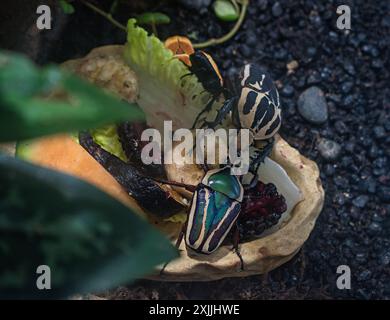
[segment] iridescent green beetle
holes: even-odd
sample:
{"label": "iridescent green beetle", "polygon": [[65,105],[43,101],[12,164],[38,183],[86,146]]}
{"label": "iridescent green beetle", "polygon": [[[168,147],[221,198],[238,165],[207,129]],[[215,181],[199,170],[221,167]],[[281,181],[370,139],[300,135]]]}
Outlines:
{"label": "iridescent green beetle", "polygon": [[229,166],[224,168],[211,170],[207,172],[202,181],[196,188],[192,201],[191,208],[187,219],[187,223],[185,235],[185,241],[187,246],[194,250],[205,254],[209,254],[216,250],[221,244],[235,223],[240,213],[244,190],[237,176],[231,175]]}
{"label": "iridescent green beetle", "polygon": [[[218,249],[235,223],[241,211],[241,205],[244,195],[244,189],[238,177],[230,173],[230,167],[226,167],[207,171],[200,184],[196,186],[188,185],[183,183],[157,180],[162,183],[183,187],[194,193],[192,200],[189,214],[180,234],[176,242],[176,247],[179,248],[184,236],[187,247],[199,253],[205,254],[209,254]],[[244,263],[238,248],[238,244],[239,238],[234,244],[234,248],[241,262],[241,269],[244,269]],[[167,264],[166,263],[159,273],[162,274]]]}
{"label": "iridescent green beetle", "polygon": [[189,185],[183,183],[168,181],[156,180],[162,183],[183,187],[194,193],[191,203],[189,214],[177,241],[176,246],[179,247],[184,235],[187,246],[197,252],[205,254],[209,254],[216,250],[221,244],[235,223],[241,211],[241,204],[244,194],[244,189],[238,177],[230,173],[230,166],[207,171],[201,182],[197,186]]}

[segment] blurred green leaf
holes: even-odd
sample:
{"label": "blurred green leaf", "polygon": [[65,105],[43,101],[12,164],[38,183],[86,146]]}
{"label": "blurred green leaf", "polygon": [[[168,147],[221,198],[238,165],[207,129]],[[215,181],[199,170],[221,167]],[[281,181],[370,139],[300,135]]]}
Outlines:
{"label": "blurred green leaf", "polygon": [[238,19],[239,15],[237,8],[233,5],[231,1],[227,0],[216,0],[213,5],[213,8],[215,13],[217,17],[223,21],[234,21]]}
{"label": "blurred green leaf", "polygon": [[75,10],[72,4],[71,5],[68,1],[64,0],[59,0],[59,2],[60,6],[65,14],[73,14]]}
{"label": "blurred green leaf", "polygon": [[137,23],[141,25],[145,25],[145,24],[149,25],[156,24],[154,25],[165,24],[169,24],[170,22],[170,18],[166,14],[158,12],[147,12],[137,16],[136,19]]}
{"label": "blurred green leaf", "polygon": [[23,56],[18,54],[12,54],[8,52],[0,51],[0,142],[22,139],[27,139],[59,132],[66,132],[99,127],[104,125],[121,121],[143,119],[144,115],[137,105],[124,102],[77,77],[61,70],[54,65],[39,69]]}
{"label": "blurred green leaf", "polygon": [[[86,182],[64,174],[37,166],[8,156],[0,155],[0,297],[32,298],[47,297],[53,298],[64,297],[74,293],[97,292],[125,284],[152,271],[154,266],[177,257],[177,251],[164,236],[122,204]],[[51,270],[51,290],[38,290],[36,286],[37,277],[36,270],[39,265],[48,265]]]}

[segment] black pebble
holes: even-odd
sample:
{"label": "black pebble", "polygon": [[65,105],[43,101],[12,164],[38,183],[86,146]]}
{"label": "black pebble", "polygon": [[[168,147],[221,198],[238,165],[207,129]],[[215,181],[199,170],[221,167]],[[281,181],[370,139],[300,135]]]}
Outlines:
{"label": "black pebble", "polygon": [[379,223],[373,222],[369,225],[368,230],[369,234],[372,235],[379,235],[377,234],[381,233],[382,229],[381,225]]}
{"label": "black pebble", "polygon": [[307,49],[307,53],[309,57],[314,57],[316,55],[317,51],[318,50],[314,47],[310,47]]}
{"label": "black pebble", "polygon": [[317,84],[321,82],[321,76],[319,72],[315,71],[314,71],[308,76],[307,80],[307,84],[310,85]]}
{"label": "black pebble", "polygon": [[257,5],[259,9],[259,10],[264,11],[266,10],[268,5],[268,1],[266,0],[259,0],[257,1]]}
{"label": "black pebble", "polygon": [[272,13],[274,17],[278,17],[282,15],[283,14],[283,10],[282,7],[279,2],[275,2],[272,7]]}
{"label": "black pebble", "polygon": [[251,46],[255,46],[258,42],[256,35],[253,31],[247,31],[246,36],[246,45]]}
{"label": "black pebble", "polygon": [[378,59],[375,59],[371,62],[373,63],[371,64],[374,69],[382,69],[384,68],[384,64],[382,60]]}
{"label": "black pebble", "polygon": [[246,58],[250,58],[252,56],[252,52],[253,52],[252,48],[247,45],[243,44],[244,45],[241,45],[239,49],[241,54],[242,54],[242,56]]}
{"label": "black pebble", "polygon": [[341,91],[345,94],[349,93],[352,89],[354,85],[353,82],[349,81],[348,82],[344,82],[341,87]]}
{"label": "black pebble", "polygon": [[385,129],[381,126],[375,126],[373,129],[374,134],[377,139],[380,139],[386,137],[386,133]]}
{"label": "black pebble", "polygon": [[365,195],[362,195],[357,197],[352,201],[353,205],[354,205],[359,208],[364,208],[366,205],[369,199],[369,197]]}
{"label": "black pebble", "polygon": [[292,97],[294,94],[294,87],[288,84],[284,86],[281,91],[281,95],[282,95],[286,97]]}

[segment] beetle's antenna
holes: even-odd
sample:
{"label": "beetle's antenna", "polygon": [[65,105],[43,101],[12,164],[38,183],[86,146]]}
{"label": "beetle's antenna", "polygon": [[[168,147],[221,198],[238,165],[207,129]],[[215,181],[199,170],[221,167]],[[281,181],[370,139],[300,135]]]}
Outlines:
{"label": "beetle's antenna", "polygon": [[191,192],[195,192],[197,187],[198,186],[190,185],[183,183],[172,181],[163,180],[154,178],[151,178],[157,182],[164,184],[180,187],[182,187]]}

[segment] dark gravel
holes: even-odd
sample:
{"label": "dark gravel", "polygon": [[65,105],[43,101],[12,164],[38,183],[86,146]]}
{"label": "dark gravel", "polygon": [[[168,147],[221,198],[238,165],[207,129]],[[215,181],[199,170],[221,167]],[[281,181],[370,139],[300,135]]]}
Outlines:
{"label": "dark gravel", "polygon": [[[109,297],[120,299],[290,299],[319,298],[390,299],[390,177],[389,172],[390,132],[390,73],[390,1],[282,1],[252,0],[244,25],[232,40],[222,45],[205,49],[214,56],[224,75],[233,74],[246,62],[256,62],[267,68],[275,80],[280,91],[284,117],[281,135],[304,155],[316,161],[321,170],[321,178],[326,194],[324,208],[310,237],[298,254],[289,262],[266,275],[201,283],[172,283],[141,281],[127,288],[123,287],[109,293]],[[59,61],[83,55],[96,46],[108,43],[122,43],[125,36],[99,17],[82,7],[76,5],[76,12],[69,20],[61,39],[44,61]],[[163,11],[171,16],[172,23],[158,30],[161,38],[176,34],[195,34],[199,41],[224,35],[233,25],[217,21],[211,10],[202,10],[197,13],[183,7],[163,4],[151,9]],[[322,124],[311,124],[297,112],[297,102],[303,91],[315,85],[324,92],[328,110],[328,119]],[[348,32],[336,29],[336,7],[341,4],[350,4],[352,14],[352,30]],[[340,290],[336,288],[337,266],[346,264],[351,268],[352,290]],[[318,150],[318,139],[329,139],[341,145],[337,159],[326,159]],[[299,65],[289,72],[286,65],[295,60]],[[119,17],[128,15],[129,10],[122,10]]]}

